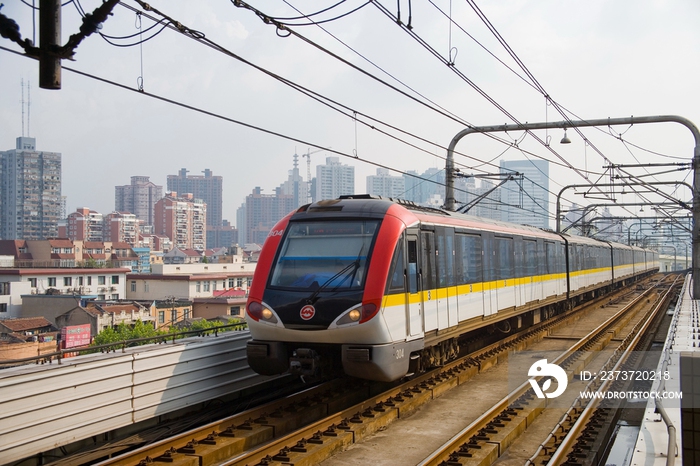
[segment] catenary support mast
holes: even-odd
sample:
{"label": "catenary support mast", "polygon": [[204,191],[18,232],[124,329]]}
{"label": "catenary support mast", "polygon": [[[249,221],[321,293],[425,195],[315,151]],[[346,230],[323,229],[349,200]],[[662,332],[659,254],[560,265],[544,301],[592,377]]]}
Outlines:
{"label": "catenary support mast", "polygon": [[680,116],[669,115],[653,116],[613,118],[587,120],[576,120],[552,122],[517,124],[466,128],[455,135],[449,144],[446,161],[446,177],[445,210],[455,211],[454,184],[455,177],[454,158],[454,149],[457,143],[464,137],[470,134],[543,129],[606,126],[672,122],[679,123],[685,126],[692,132],[695,142],[692,164],[694,173],[693,192],[693,207],[692,250],[693,296],[700,298],[700,148],[700,133],[695,125],[689,120]]}

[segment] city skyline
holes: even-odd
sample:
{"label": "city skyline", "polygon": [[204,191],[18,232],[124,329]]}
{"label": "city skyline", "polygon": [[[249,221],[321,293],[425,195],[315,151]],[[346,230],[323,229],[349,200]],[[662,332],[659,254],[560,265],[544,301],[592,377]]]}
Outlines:
{"label": "city skyline", "polygon": [[[19,45],[3,38],[0,108],[0,150],[12,149],[16,136],[37,137],[37,149],[62,153],[68,212],[85,205],[105,213],[112,207],[113,186],[129,184],[130,175],[148,175],[155,184],[166,186],[166,176],[183,166],[196,174],[208,168],[225,178],[223,217],[233,221],[238,206],[255,185],[270,193],[286,178],[284,172],[270,173],[270,167],[288,167],[292,154],[310,154],[313,167],[330,155],[356,167],[356,189],[380,167],[421,173],[429,169],[444,170],[445,146],[468,124],[476,126],[521,122],[559,121],[564,118],[545,96],[552,98],[573,119],[676,114],[700,123],[700,94],[693,91],[700,62],[686,58],[700,54],[700,39],[693,20],[700,15],[700,4],[684,0],[649,3],[643,8],[630,0],[611,2],[573,2],[563,9],[552,2],[508,1],[481,5],[482,10],[541,86],[535,85],[466,4],[455,5],[453,20],[476,39],[470,39],[430,4],[414,5],[415,31],[454,65],[447,67],[373,8],[364,8],[324,26],[344,44],[318,28],[295,28],[298,32],[372,75],[398,88],[416,100],[399,93],[293,37],[283,38],[254,14],[227,4],[164,4],[157,8],[242,58],[350,108],[343,115],[252,67],[168,29],[139,46],[138,39],[120,41],[136,47],[114,47],[96,33],[84,40],[76,50],[75,61],[63,61],[64,68],[61,91],[38,89],[38,63],[9,50],[21,52]],[[459,143],[455,162],[462,171],[498,172],[498,159],[545,158],[550,161],[554,193],[567,184],[596,182],[607,163],[598,150],[614,164],[654,163],[667,160],[688,161],[692,156],[692,138],[686,129],[669,124],[623,126],[567,132],[572,144],[561,146],[562,130],[501,133],[498,141],[476,134]],[[134,12],[118,6],[99,32],[115,37],[134,36]],[[31,8],[21,2],[8,2],[1,12],[18,23],[22,36],[31,39],[35,24]],[[71,3],[62,7],[63,39],[79,29],[81,17]],[[294,16],[289,6],[273,0],[262,8],[277,16]],[[492,102],[453,72],[462,71]],[[83,6],[89,12],[101,3],[88,0]],[[687,173],[674,173],[661,178],[683,179]],[[319,4],[312,2],[302,7],[307,14]],[[449,39],[457,54],[445,47]],[[577,174],[567,163],[589,178]]]}
{"label": "city skyline", "polygon": [[[235,225],[236,231],[226,222],[215,232],[201,224],[197,233],[190,232],[199,238],[193,243],[191,238],[182,243],[174,234],[167,234],[178,247],[202,249],[229,245],[233,243],[263,242],[270,228],[287,213],[303,204],[304,193],[311,191],[306,186],[318,186],[328,185],[339,187],[338,179],[353,179],[354,168],[341,163],[337,157],[326,157],[326,164],[315,170],[324,176],[325,181],[319,182],[314,177],[311,184],[304,180],[298,167],[298,154],[291,156],[293,168],[287,171],[288,178],[275,189],[273,194],[267,194],[258,186],[252,192],[258,201],[248,205],[254,207],[235,216],[238,221],[246,221],[245,225]],[[548,205],[549,167],[547,161],[524,160],[500,161],[501,174],[515,172],[525,175],[498,188],[494,182],[483,179],[478,187],[473,176],[460,176],[455,183],[455,191],[458,205],[471,206],[468,213],[482,217],[545,228],[550,228],[547,215],[543,211],[543,206]],[[439,207],[444,200],[440,192],[444,179],[444,170],[430,169],[422,173],[411,172],[402,176],[394,176],[384,169],[377,169],[376,174],[366,177],[369,194],[400,198],[421,204]],[[140,228],[133,213],[108,210],[104,212],[97,212],[88,205],[58,219],[67,224],[68,239],[87,239],[87,233],[82,237],[74,231],[80,228],[70,218],[105,217],[101,233],[106,241],[118,241],[137,245]],[[34,138],[17,138],[16,145],[24,149],[2,152],[3,156],[24,151],[34,155]],[[132,188],[147,186],[149,192],[162,188],[150,181],[148,176],[132,176]],[[212,178],[212,170],[204,169],[205,176],[196,179]],[[217,176],[215,187],[223,187],[223,177]],[[178,193],[178,197],[184,196],[194,201],[196,196],[186,193]],[[60,180],[62,176],[60,169],[51,173]],[[179,177],[185,177],[188,169],[180,168]],[[59,225],[57,234],[47,237],[62,238]],[[117,192],[130,186],[115,186]],[[615,218],[607,208],[605,216]],[[60,158],[60,154],[46,152],[51,156]],[[486,197],[479,202],[472,204],[480,196]],[[403,190],[403,196],[397,194],[396,189]],[[155,234],[165,234],[159,229]],[[146,228],[147,235],[153,230]]]}

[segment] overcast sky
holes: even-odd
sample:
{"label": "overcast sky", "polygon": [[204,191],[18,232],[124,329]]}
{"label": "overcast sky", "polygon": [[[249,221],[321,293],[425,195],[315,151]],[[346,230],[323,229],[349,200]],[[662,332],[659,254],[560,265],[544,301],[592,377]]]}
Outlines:
{"label": "overcast sky", "polygon": [[[409,5],[413,37],[386,15],[397,15],[397,2],[349,0],[311,18],[324,24],[291,26],[293,36],[264,23],[255,13],[222,0],[192,2],[151,0],[149,5],[251,64],[240,61],[168,28],[136,47],[116,47],[95,33],[77,47],[74,61],[63,60],[64,66],[125,86],[120,87],[64,70],[61,90],[43,90],[38,87],[38,62],[0,49],[0,150],[14,149],[17,136],[36,137],[37,149],[62,153],[63,189],[69,213],[84,205],[105,214],[114,210],[114,186],[129,184],[131,175],[146,176],[166,189],[166,176],[186,167],[194,175],[208,169],[224,178],[224,217],[235,224],[235,211],[257,185],[268,195],[287,178],[295,154],[311,152],[312,172],[331,155],[355,167],[356,192],[366,192],[365,176],[375,174],[378,164],[400,171],[444,168],[447,144],[467,124],[477,126],[565,120],[493,35],[466,0],[400,1],[402,22],[408,23]],[[544,91],[574,120],[678,114],[700,125],[700,3],[696,0],[503,0],[475,3]],[[474,135],[459,142],[456,162],[465,172],[495,172],[500,159],[546,158],[552,161],[550,191],[557,194],[565,185],[599,180],[606,159],[617,164],[689,162],[693,154],[694,139],[683,125],[671,123],[581,129],[589,145],[572,129],[567,133],[574,143],[560,146],[563,130],[537,131],[539,140],[551,140],[551,150],[523,132],[497,133],[501,141]],[[111,40],[120,46],[139,42],[138,16],[119,4],[100,31],[107,36],[132,38]],[[298,16],[293,7],[308,15],[333,5],[337,1],[251,0],[251,4],[270,17],[287,18]],[[0,12],[18,23],[23,37],[38,40],[38,14],[33,19],[32,8],[19,0],[9,0]],[[62,43],[78,30],[80,17],[74,2],[63,5]],[[252,64],[346,107],[345,114],[305,95],[256,68]],[[682,180],[693,184],[689,170],[651,177],[658,167],[634,170],[652,181]],[[393,89],[318,49],[314,43],[390,85]],[[143,40],[161,28],[141,17]],[[89,12],[101,4],[102,0],[84,0],[78,5]],[[208,112],[216,117],[157,99],[153,95]],[[19,51],[19,45],[1,38],[0,46]],[[592,202],[572,194],[566,199],[584,204]],[[688,190],[673,193],[677,198],[691,200]],[[639,195],[626,194],[622,202],[638,202]],[[24,125],[20,81],[24,80]],[[307,162],[300,158],[300,170],[305,178]],[[136,92],[141,75],[144,93]],[[141,10],[133,0],[123,3]],[[438,58],[418,41],[431,46]],[[31,107],[26,105],[31,85]]]}

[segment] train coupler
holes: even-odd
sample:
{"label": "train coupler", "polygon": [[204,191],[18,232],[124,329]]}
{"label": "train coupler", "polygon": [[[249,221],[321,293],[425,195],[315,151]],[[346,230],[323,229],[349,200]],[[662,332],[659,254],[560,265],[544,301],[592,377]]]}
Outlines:
{"label": "train coupler", "polygon": [[293,353],[292,357],[290,357],[290,361],[289,370],[291,374],[306,377],[318,376],[320,369],[320,355],[315,350],[306,348],[298,348]]}

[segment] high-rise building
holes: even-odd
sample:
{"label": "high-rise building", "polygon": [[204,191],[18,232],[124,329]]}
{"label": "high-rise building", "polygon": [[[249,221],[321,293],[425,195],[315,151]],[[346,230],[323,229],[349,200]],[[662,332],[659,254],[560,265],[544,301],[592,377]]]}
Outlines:
{"label": "high-rise building", "polygon": [[316,185],[314,201],[318,201],[326,199],[335,199],[342,195],[348,195],[355,194],[354,171],[354,167],[340,163],[339,157],[326,157],[326,165],[318,165],[316,168]]}
{"label": "high-rise building", "polygon": [[187,175],[188,169],[182,168],[177,175],[167,175],[167,190],[171,192],[184,193],[192,193],[195,199],[200,199],[207,205],[207,225],[216,226],[223,226],[222,219],[223,178],[220,176],[213,176],[211,170],[207,169],[204,170],[204,176],[198,175]]}
{"label": "high-rise building", "polygon": [[444,170],[436,168],[431,168],[419,175],[414,171],[409,171],[407,175],[403,175],[405,184],[405,195],[400,197],[422,205],[428,204],[431,199],[435,199],[437,195],[444,198],[445,190],[445,181]]}
{"label": "high-rise building", "polygon": [[465,177],[457,177],[454,181],[454,193],[455,201],[458,207],[468,205],[474,201],[476,197],[476,179],[472,176],[467,176]]}
{"label": "high-rise building", "polygon": [[503,215],[502,220],[515,223],[549,229],[549,189],[548,160],[516,160],[514,161],[500,161],[501,174],[517,172],[523,175],[521,182],[509,181],[500,188],[503,205]]}
{"label": "high-rise building", "polygon": [[236,211],[236,222],[238,234],[238,244],[243,245],[249,242],[247,239],[247,211],[246,206],[247,202],[244,201],[241,205]]}
{"label": "high-rise building", "polygon": [[207,249],[229,248],[238,242],[238,236],[236,228],[231,225],[227,220],[223,220],[223,225],[219,227],[211,226],[207,226],[206,231],[206,239]]}
{"label": "high-rise building", "polygon": [[157,202],[155,208],[155,233],[167,235],[172,241],[173,246],[179,249],[185,249],[206,250],[206,228],[207,206],[201,199],[197,199],[190,193],[180,195],[176,192],[168,192],[166,196]]}
{"label": "high-rise building", "polygon": [[119,186],[115,186],[115,211],[120,212],[129,212],[133,214],[146,225],[154,225],[154,208],[157,201],[162,198],[163,188],[151,182],[147,176],[131,176],[131,185]]}
{"label": "high-rise building", "polygon": [[76,211],[68,215],[67,220],[67,230],[66,237],[72,240],[100,242],[104,240],[103,235],[103,215],[86,207],[76,209]]}
{"label": "high-rise building", "polygon": [[[263,244],[269,233],[276,223],[293,210],[298,207],[295,203],[294,196],[282,194],[281,189],[277,188],[274,194],[267,195],[263,194],[260,187],[256,187],[251,194],[246,197],[245,214],[246,214],[245,231],[245,242]],[[243,227],[238,229],[242,231]]]}
{"label": "high-rise building", "polygon": [[104,220],[103,237],[105,241],[117,243],[126,243],[132,246],[138,246],[139,232],[139,221],[134,213],[124,212],[117,212],[115,211],[107,215]]}
{"label": "high-rise building", "polygon": [[61,153],[37,151],[35,138],[19,136],[16,140],[16,149],[0,152],[0,239],[11,239],[39,240],[58,237],[58,221],[64,218],[61,214],[62,205],[61,188]]}
{"label": "high-rise building", "polygon": [[379,196],[397,199],[398,198],[403,199],[405,191],[405,179],[401,176],[391,176],[388,169],[382,168],[377,168],[376,175],[371,175],[366,177],[367,194],[379,195]]}
{"label": "high-rise building", "polygon": [[293,169],[289,171],[287,180],[280,187],[281,193],[285,195],[291,195],[294,199],[294,204],[298,207],[308,203],[308,196],[310,183],[309,179],[305,182],[299,172],[298,163],[298,155],[294,154],[293,158],[294,162]]}
{"label": "high-rise building", "polygon": [[471,207],[467,213],[473,215],[494,220],[502,220],[502,214],[501,192],[495,184],[487,180],[481,180],[480,187],[475,189],[475,197],[471,204]]}

